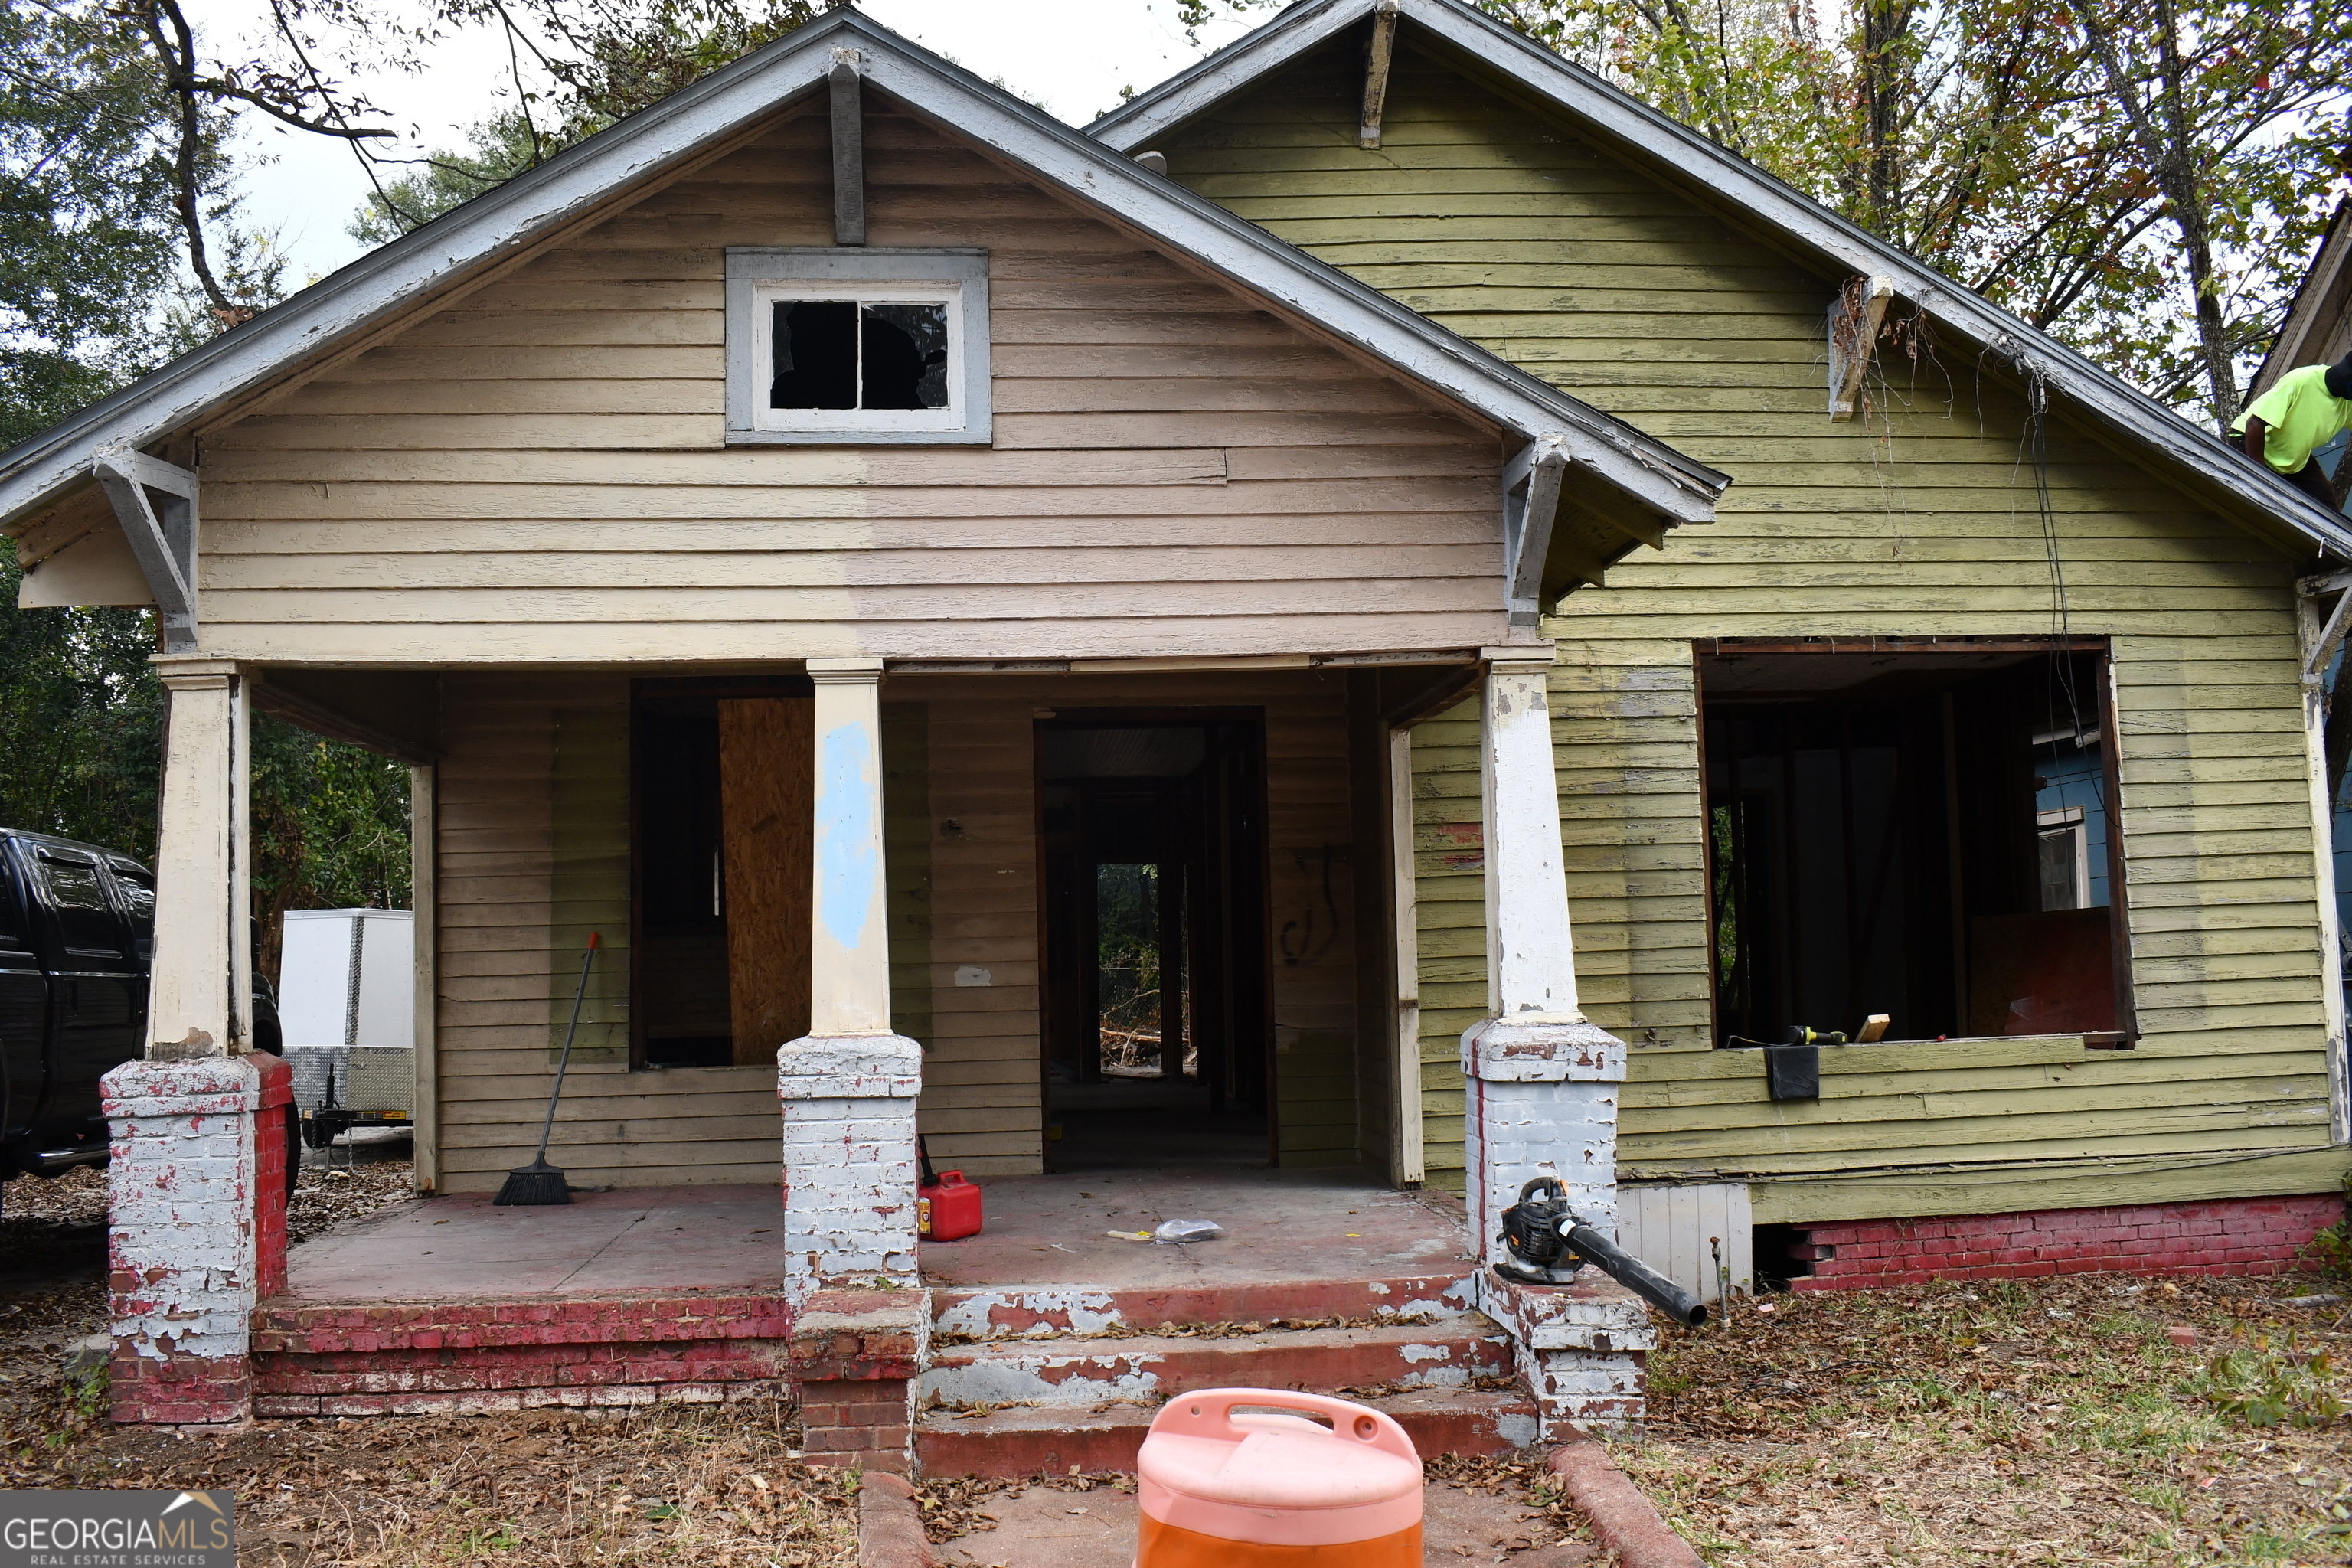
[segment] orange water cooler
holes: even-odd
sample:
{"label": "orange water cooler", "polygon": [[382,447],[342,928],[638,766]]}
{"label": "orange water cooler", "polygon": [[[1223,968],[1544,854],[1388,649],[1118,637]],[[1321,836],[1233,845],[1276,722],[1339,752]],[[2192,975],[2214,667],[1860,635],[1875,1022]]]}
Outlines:
{"label": "orange water cooler", "polygon": [[1423,1468],[1412,1442],[1392,1417],[1357,1404],[1314,1394],[1256,1389],[1220,1389],[1179,1395],[1163,1407],[1152,1424],[1139,1458],[1140,1521],[1136,1568],[1421,1568],[1423,1562]]}

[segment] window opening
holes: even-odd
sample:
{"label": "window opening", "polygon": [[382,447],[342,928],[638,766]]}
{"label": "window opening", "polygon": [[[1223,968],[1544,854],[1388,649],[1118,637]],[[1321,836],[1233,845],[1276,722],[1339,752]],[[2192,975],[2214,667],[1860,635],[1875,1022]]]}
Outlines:
{"label": "window opening", "polygon": [[948,307],[945,301],[882,302],[844,300],[782,300],[772,304],[771,408],[784,410],[940,410],[950,406],[950,353]]}
{"label": "window opening", "polygon": [[1855,1035],[1874,1013],[1892,1016],[1887,1039],[2115,1032],[2128,1026],[2127,976],[2118,973],[2107,801],[2109,765],[2096,707],[2070,719],[2075,693],[2105,690],[2104,653],[2088,649],[1952,651],[1949,644],[1934,650],[1709,652],[1700,657],[1713,973],[1718,1045],[1780,1044],[1798,1026]]}

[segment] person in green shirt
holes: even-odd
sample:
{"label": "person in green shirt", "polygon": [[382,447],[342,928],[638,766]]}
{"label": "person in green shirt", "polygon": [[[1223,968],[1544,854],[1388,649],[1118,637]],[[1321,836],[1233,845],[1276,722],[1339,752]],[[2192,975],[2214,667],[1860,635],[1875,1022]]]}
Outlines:
{"label": "person in green shirt", "polygon": [[2328,476],[2313,458],[2314,452],[2352,425],[2352,354],[2333,365],[2307,365],[2287,373],[2239,416],[2231,432],[2243,437],[2243,450],[2333,511],[2339,506]]}

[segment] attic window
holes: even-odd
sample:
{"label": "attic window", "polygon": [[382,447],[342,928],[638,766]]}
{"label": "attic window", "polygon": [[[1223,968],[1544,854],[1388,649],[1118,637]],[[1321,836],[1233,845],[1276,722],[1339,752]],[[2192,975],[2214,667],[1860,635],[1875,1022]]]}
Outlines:
{"label": "attic window", "polygon": [[825,249],[731,249],[728,254],[729,439],[734,443],[987,443],[990,438],[986,258],[982,252]]}

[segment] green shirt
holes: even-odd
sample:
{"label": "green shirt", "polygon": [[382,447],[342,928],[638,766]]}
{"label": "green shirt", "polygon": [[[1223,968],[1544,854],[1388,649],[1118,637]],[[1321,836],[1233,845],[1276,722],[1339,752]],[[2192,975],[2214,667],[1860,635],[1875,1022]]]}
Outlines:
{"label": "green shirt", "polygon": [[2296,474],[2309,461],[2314,452],[2352,425],[2352,402],[2332,396],[2324,384],[2328,366],[2317,363],[2288,372],[2237,418],[2231,432],[2242,437],[2248,418],[2260,416],[2266,424],[2263,454],[2269,466],[2282,474]]}

